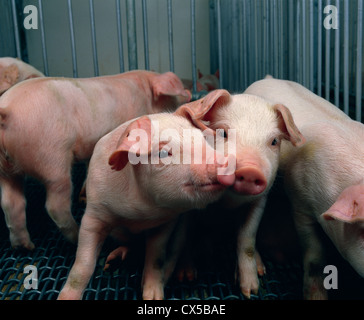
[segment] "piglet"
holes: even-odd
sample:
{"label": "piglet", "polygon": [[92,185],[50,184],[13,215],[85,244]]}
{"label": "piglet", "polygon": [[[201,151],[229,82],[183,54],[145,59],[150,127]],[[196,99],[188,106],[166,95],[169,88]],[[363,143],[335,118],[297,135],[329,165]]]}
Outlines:
{"label": "piglet", "polygon": [[304,299],[327,299],[327,294],[323,282],[325,262],[324,255],[326,249],[320,235],[320,229],[324,231],[332,241],[340,253],[363,278],[364,275],[364,127],[362,123],[352,120],[341,110],[297,83],[289,81],[273,79],[265,79],[252,84],[245,92],[258,95],[274,103],[283,103],[289,107],[294,117],[298,127],[308,141],[303,147],[296,149],[287,144],[283,145],[280,164],[280,168],[284,176],[285,188],[292,203],[295,223],[302,244],[304,267]]}
{"label": "piglet", "polygon": [[162,74],[139,70],[111,76],[79,79],[55,78],[38,78],[25,81],[10,89],[0,98],[0,131],[1,135],[0,152],[0,183],[2,192],[1,203],[9,230],[12,247],[30,249],[34,248],[26,228],[25,213],[26,202],[23,191],[23,181],[25,175],[33,176],[45,185],[47,194],[46,203],[47,211],[67,239],[77,243],[78,227],[72,216],[70,208],[71,190],[71,167],[75,161],[86,161],[90,158],[96,143],[99,139],[122,123],[141,115],[155,113],[165,110],[173,110],[181,103],[189,100],[191,96],[184,88],[179,78],[173,73],[169,72]]}
{"label": "piglet", "polygon": [[286,140],[293,146],[298,146],[304,143],[304,138],[295,125],[291,114],[288,108],[281,104],[272,104],[261,98],[253,95],[243,94],[230,95],[226,90],[214,90],[202,99],[181,106],[177,112],[189,114],[197,127],[204,129],[208,127],[223,135],[227,145],[224,150],[228,149],[229,140],[233,135],[236,142],[236,147],[234,151],[236,155],[236,169],[233,175],[224,175],[217,177],[220,183],[229,187],[220,201],[228,208],[242,211],[241,207],[245,205],[244,212],[235,212],[236,225],[238,226],[237,237],[238,274],[242,293],[249,298],[251,293],[257,293],[259,286],[257,271],[260,275],[264,274],[264,265],[258,253],[255,249],[255,240],[257,231],[264,209],[268,193],[275,179],[279,161],[281,141]]}
{"label": "piglet", "polygon": [[0,58],[0,96],[7,90],[11,87],[20,82],[31,78],[44,77],[44,74],[39,71],[32,66],[18,59],[9,57]]}
{"label": "piglet", "polygon": [[[180,214],[192,209],[204,208],[208,204],[218,199],[226,187],[218,182],[219,175],[229,175],[229,159],[217,154],[206,142],[203,134],[186,117],[174,114],[161,113],[141,117],[123,124],[105,136],[96,144],[93,156],[90,161],[88,176],[86,182],[87,204],[81,223],[76,259],[64,287],[59,295],[59,299],[81,299],[84,290],[94,270],[96,261],[105,238],[110,234],[120,240],[127,241],[130,235],[146,234],[146,253],[142,284],[143,292],[143,299],[164,299],[163,286],[174,268],[176,253],[171,258],[167,252],[178,252],[179,245],[173,245],[174,249],[167,249],[167,244],[172,244],[171,235]],[[196,153],[200,157],[200,161],[193,161]],[[121,247],[121,255],[125,255],[125,250]],[[185,137],[193,137],[193,142]]]}

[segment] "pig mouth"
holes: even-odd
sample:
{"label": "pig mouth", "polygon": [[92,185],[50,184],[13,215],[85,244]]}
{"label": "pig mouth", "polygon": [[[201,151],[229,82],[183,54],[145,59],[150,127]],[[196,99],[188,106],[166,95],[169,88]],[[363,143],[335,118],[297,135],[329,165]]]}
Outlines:
{"label": "pig mouth", "polygon": [[192,183],[187,183],[183,186],[189,189],[191,189],[203,191],[207,192],[210,191],[218,191],[222,190],[226,188],[225,186],[216,181],[216,182],[199,183],[195,183],[191,182]]}

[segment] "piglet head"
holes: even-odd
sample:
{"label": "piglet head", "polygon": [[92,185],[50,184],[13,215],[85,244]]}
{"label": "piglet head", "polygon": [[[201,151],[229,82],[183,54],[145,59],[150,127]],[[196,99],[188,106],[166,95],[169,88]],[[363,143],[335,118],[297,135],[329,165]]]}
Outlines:
{"label": "piglet head", "polygon": [[18,82],[19,76],[19,71],[18,67],[14,64],[10,64],[12,65],[2,66],[0,64],[0,95],[1,95],[7,90]]}
{"label": "piglet head", "polygon": [[151,73],[150,84],[151,82],[152,91],[154,99],[154,112],[159,112],[167,110],[175,110],[178,106],[191,100],[191,92],[185,89],[182,82],[177,75],[172,72],[168,72],[161,74],[155,73]]}
{"label": "piglet head", "polygon": [[360,184],[350,186],[343,190],[333,205],[325,212],[321,216],[322,218],[321,223],[339,251],[342,255],[363,278],[364,276],[364,184]]}
{"label": "piglet head", "polygon": [[162,207],[178,207],[186,209],[202,208],[219,198],[226,187],[219,182],[218,175],[226,173],[229,159],[226,159],[217,153],[206,141],[202,131],[198,129],[185,117],[175,114],[161,113],[141,117],[134,120],[129,124],[121,136],[115,150],[109,158],[109,164],[113,170],[119,171],[124,170],[125,174],[134,176],[132,180],[136,182],[138,193],[144,195],[146,199],[152,199]]}

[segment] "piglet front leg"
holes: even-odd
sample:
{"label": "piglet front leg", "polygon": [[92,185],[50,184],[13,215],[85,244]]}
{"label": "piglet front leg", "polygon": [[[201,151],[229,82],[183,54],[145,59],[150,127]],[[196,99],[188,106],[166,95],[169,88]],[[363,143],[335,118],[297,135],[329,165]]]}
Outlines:
{"label": "piglet front leg", "polygon": [[143,300],[164,300],[164,284],[167,282],[170,275],[174,269],[176,257],[178,253],[175,248],[171,250],[175,252],[171,255],[167,255],[167,246],[172,242],[172,246],[175,247],[174,243],[176,234],[174,234],[174,229],[178,224],[176,219],[157,228],[148,231],[146,239],[146,252],[144,269],[142,282],[143,294]]}
{"label": "piglet front leg", "polygon": [[267,198],[268,197],[264,196],[251,204],[247,215],[241,213],[237,215],[239,219],[244,217],[244,221],[240,225],[238,232],[237,250],[238,262],[238,273],[241,291],[245,297],[250,298],[251,293],[258,294],[259,284],[258,275],[265,275],[265,267],[255,247],[256,235],[264,210],[264,209]]}

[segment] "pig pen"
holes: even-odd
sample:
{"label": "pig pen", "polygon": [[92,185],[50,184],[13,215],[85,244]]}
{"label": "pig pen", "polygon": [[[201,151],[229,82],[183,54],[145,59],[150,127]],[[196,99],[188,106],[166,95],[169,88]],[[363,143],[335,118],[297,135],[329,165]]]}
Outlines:
{"label": "pig pen", "polygon": [[[18,57],[34,66],[48,76],[87,77],[110,74],[137,69],[145,69],[160,72],[173,71],[189,85],[194,100],[205,95],[210,87],[199,88],[200,75],[213,75],[216,87],[227,89],[232,93],[244,91],[252,82],[262,79],[268,74],[278,78],[296,81],[335,104],[356,120],[363,121],[362,109],[363,93],[363,0],[348,1],[336,0],[197,0],[134,0],[56,0],[10,0],[0,2],[0,56]],[[4,219],[0,218],[0,300],[53,300],[57,298],[75,259],[76,247],[66,241],[44,209],[45,193],[43,186],[30,177],[25,186],[27,201],[27,223],[30,235],[36,247],[33,252],[18,252],[11,249],[8,232]],[[267,269],[266,275],[260,278],[260,288],[257,295],[252,295],[252,300],[302,300],[302,264],[289,219],[289,204],[279,188],[273,186],[258,237],[258,248]],[[180,282],[173,276],[165,288],[165,298],[169,300],[245,300],[234,278],[235,268],[234,243],[222,242],[216,244],[208,260],[198,264],[196,280]],[[86,300],[141,300],[141,281],[144,255],[132,251],[123,264],[107,271],[103,270],[105,259],[116,244],[110,239],[103,248],[95,271],[82,297]],[[331,248],[327,263],[338,268],[338,289],[329,290],[329,297],[335,299],[364,299],[364,280]],[[79,202],[78,195],[86,174],[86,168],[82,163],[73,167],[74,190],[72,211],[79,224],[86,205]],[[289,243],[285,257],[273,253],[283,244],[286,248]],[[284,229],[278,218],[280,214],[289,229]],[[37,282],[29,282],[29,275],[36,276]],[[280,237],[292,233],[291,237]],[[276,186],[281,182],[278,176]],[[33,266],[30,272],[27,266]]]}

